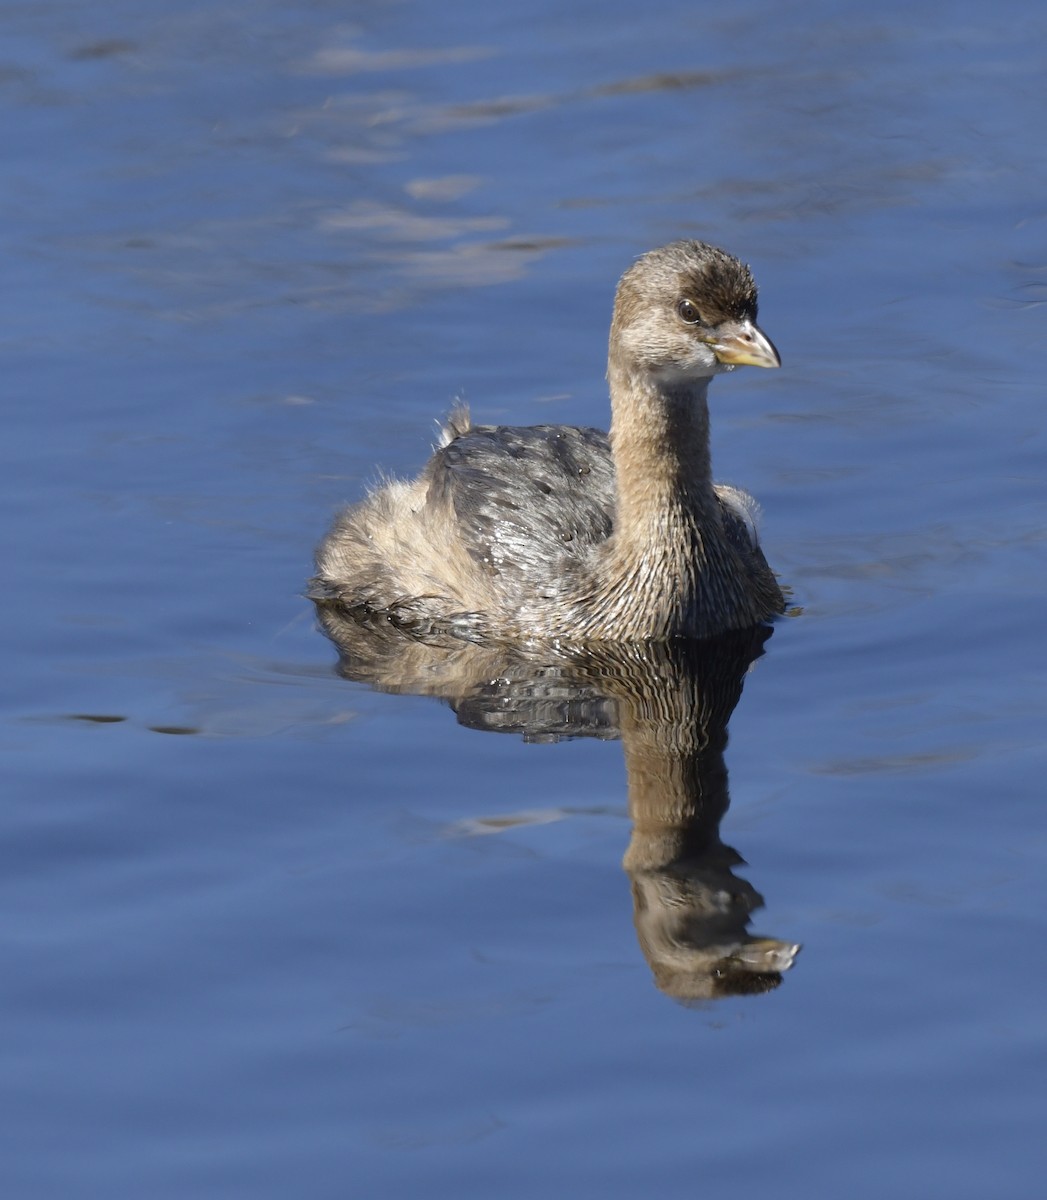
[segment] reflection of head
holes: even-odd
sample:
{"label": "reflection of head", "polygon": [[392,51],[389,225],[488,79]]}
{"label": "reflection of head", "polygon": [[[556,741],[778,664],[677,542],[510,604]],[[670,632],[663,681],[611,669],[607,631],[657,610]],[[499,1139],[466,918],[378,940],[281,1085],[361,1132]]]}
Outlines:
{"label": "reflection of head", "polygon": [[386,691],[432,694],[449,702],[461,722],[477,729],[518,733],[529,740],[542,741],[582,736],[621,739],[625,753],[632,834],[623,865],[631,880],[637,937],[659,988],[681,1002],[773,989],[796,957],[799,945],[749,934],[750,915],[764,903],[755,889],[732,871],[744,861],[719,839],[719,825],[729,803],[724,753],[728,720],[740,697],[745,674],[771,632],[764,626],[700,642],[682,640],[637,645],[613,644],[569,650],[558,647],[518,649],[444,639],[437,643],[408,637],[382,623],[370,629],[329,605],[318,605],[321,624],[341,651],[341,673]]}
{"label": "reflection of head", "polygon": [[750,936],[747,931],[751,912],[762,905],[762,898],[748,883],[734,875],[729,867],[742,861],[730,848],[721,845],[704,859],[687,864],[675,864],[672,869],[631,871],[635,923],[638,939],[660,990],[684,1003],[727,995],[761,993],[780,985],[783,972],[791,966],[799,949],[797,944]]}

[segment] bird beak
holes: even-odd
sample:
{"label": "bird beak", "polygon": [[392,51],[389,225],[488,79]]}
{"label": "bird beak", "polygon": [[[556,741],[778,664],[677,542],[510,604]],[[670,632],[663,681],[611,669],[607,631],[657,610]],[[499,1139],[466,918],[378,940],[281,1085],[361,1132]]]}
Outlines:
{"label": "bird beak", "polygon": [[768,368],[778,368],[781,364],[780,356],[770,339],[750,320],[724,322],[718,327],[716,340],[711,344],[717,361],[727,365],[750,365]]}

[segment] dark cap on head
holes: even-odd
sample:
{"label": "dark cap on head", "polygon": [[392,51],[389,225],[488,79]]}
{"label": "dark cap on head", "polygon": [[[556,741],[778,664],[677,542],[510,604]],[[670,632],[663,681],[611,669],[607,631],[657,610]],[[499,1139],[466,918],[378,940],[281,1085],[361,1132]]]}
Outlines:
{"label": "dark cap on head", "polygon": [[650,251],[639,258],[622,278],[622,284],[645,287],[652,283],[659,289],[665,289],[694,300],[700,309],[705,324],[715,326],[727,320],[757,319],[757,287],[748,266],[724,250],[696,240],[680,240]]}

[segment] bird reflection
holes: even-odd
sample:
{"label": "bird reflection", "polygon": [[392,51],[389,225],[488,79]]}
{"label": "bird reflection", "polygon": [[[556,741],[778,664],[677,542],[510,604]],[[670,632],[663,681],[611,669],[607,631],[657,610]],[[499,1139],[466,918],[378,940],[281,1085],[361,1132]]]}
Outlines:
{"label": "bird reflection", "polygon": [[746,673],[772,632],[765,625],[711,639],[544,649],[482,645],[453,639],[417,640],[379,621],[359,620],[338,605],[317,604],[320,626],[340,651],[339,673],[387,692],[432,695],[450,704],[460,723],[475,729],[516,733],[533,742],[579,737],[620,738],[624,747],[632,832],[623,865],[632,883],[635,931],[659,989],[684,1003],[733,994],[765,992],[778,986],[800,949],[798,944],[750,933],[751,914],[764,904],[761,895],[734,871],[745,861],[719,838],[719,826],[729,804],[725,751],[728,720],[740,698]]}

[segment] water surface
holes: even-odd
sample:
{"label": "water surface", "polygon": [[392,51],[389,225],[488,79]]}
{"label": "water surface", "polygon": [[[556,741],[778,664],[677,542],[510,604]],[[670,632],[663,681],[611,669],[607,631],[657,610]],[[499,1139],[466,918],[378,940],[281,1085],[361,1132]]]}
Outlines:
{"label": "water surface", "polygon": [[[7,796],[2,812],[3,1193],[12,1197],[512,1196],[671,1193],[1034,1198],[1042,1189],[1045,706],[1042,302],[1047,297],[1044,16],[1033,3],[885,5],[627,6],[238,4],[42,3],[3,6],[3,377]],[[623,743],[598,737],[551,743],[479,731],[436,698],[383,693],[343,678],[301,592],[329,515],[384,471],[417,470],[437,419],[461,395],[482,421],[606,423],[603,360],[613,283],[635,254],[678,235],[710,238],[750,260],[761,286],[761,322],[784,355],[782,372],[740,372],[713,385],[716,471],[763,501],[765,546],[804,615],[779,623],[730,718],[729,805],[719,835],[748,862],[733,871],[764,899],[752,929],[805,947],[772,991],[682,1004],[661,984],[639,942],[624,856],[632,838]]]}

